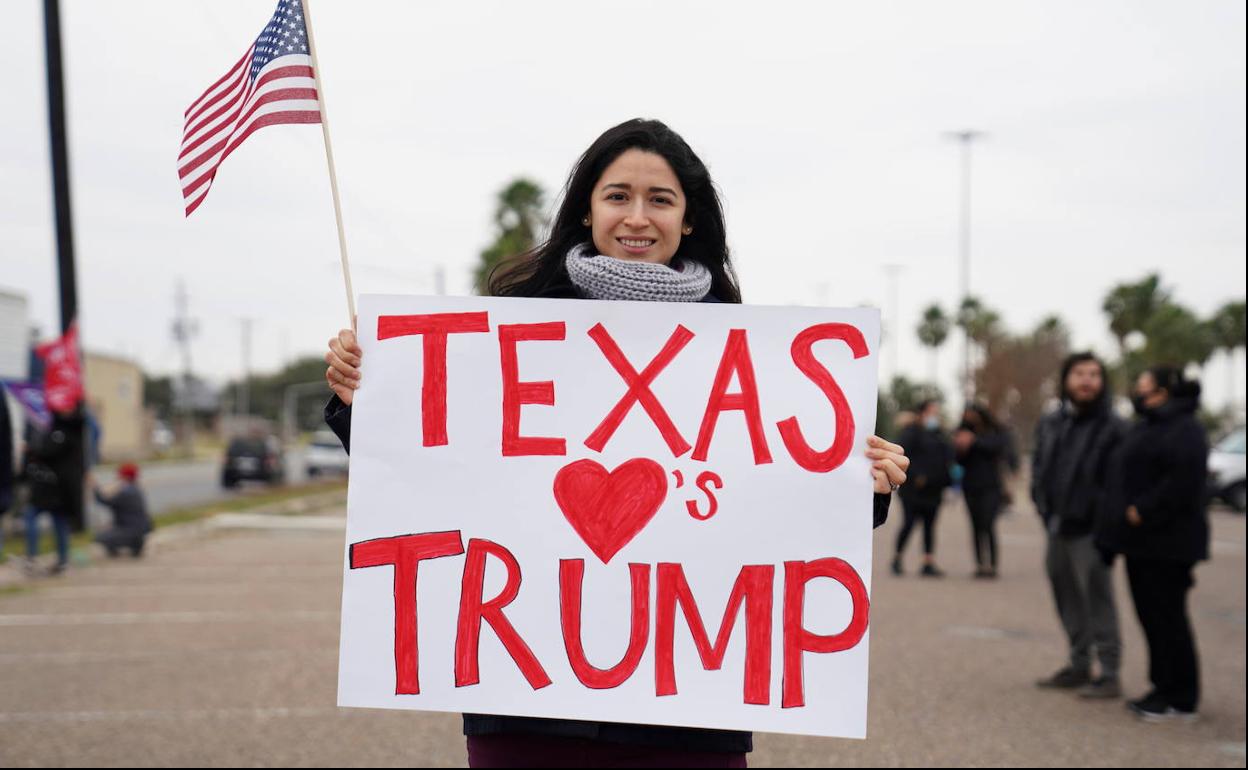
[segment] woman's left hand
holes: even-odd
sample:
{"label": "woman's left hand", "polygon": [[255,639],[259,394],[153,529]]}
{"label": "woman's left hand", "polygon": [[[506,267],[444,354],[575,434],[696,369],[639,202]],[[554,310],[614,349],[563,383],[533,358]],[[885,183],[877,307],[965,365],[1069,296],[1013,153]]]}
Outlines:
{"label": "woman's left hand", "polygon": [[902,446],[889,442],[877,436],[871,436],[868,440],[867,456],[873,461],[871,470],[874,480],[874,491],[878,494],[889,494],[906,481],[906,475],[910,462]]}

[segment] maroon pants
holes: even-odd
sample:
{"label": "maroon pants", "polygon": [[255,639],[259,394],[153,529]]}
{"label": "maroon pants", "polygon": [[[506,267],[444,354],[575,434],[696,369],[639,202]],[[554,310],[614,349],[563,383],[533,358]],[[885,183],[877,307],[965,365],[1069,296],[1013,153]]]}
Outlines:
{"label": "maroon pants", "polygon": [[747,764],[745,753],[699,752],[618,744],[584,739],[547,736],[499,734],[467,737],[468,765],[474,768],[526,768],[530,767],[577,768],[667,767],[672,768],[746,768]]}

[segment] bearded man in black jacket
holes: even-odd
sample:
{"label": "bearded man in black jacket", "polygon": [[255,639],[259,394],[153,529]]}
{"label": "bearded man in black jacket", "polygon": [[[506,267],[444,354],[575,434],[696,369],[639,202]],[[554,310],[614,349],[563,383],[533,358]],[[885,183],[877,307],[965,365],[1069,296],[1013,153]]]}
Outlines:
{"label": "bearded man in black jacket", "polygon": [[[1099,553],[1094,540],[1094,527],[1107,502],[1107,478],[1111,456],[1126,432],[1126,424],[1113,413],[1104,364],[1091,353],[1077,353],[1065,360],[1061,372],[1061,407],[1041,420],[1035,434],[1031,493],[1047,532],[1046,566],[1056,607],[1069,641],[1069,664],[1036,684],[1044,688],[1077,689],[1083,697],[1112,698],[1121,696],[1119,677],[1121,645],[1109,566]],[[1100,677],[1092,678],[1093,657],[1099,662]]]}

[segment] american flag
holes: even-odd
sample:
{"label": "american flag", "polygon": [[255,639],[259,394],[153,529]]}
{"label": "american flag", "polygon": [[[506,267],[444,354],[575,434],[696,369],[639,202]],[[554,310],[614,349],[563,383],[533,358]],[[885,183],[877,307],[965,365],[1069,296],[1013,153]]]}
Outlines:
{"label": "american flag", "polygon": [[320,123],[321,117],[301,0],[279,0],[276,11],[260,35],[228,72],[205,91],[185,112],[184,135],[178,159],[178,170],[187,217],[205,200],[221,162],[255,131],[265,126],[293,123]]}

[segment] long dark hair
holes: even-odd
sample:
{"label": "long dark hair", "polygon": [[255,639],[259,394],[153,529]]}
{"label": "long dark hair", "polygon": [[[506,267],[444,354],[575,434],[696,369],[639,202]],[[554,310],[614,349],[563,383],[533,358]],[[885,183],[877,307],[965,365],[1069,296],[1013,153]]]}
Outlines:
{"label": "long dark hair", "polygon": [[636,149],[661,155],[671,167],[687,198],[685,222],[693,228],[692,234],[682,237],[675,257],[699,262],[709,270],[712,277],[710,293],[721,302],[741,303],[741,295],[727,245],[722,206],[707,167],[680,136],[660,121],[633,119],[607,130],[578,159],[563,190],[561,202],[548,239],[530,251],[505,261],[492,272],[488,281],[488,293],[493,296],[547,297],[569,287],[571,283],[563,260],[572,248],[591,239],[582,221],[588,212],[593,189],[608,166],[627,150]]}
{"label": "long dark hair", "polygon": [[[967,404],[964,410],[964,417],[966,413],[973,413],[979,418],[982,432],[1000,432],[1003,428],[1002,424],[987,406],[980,402],[972,402]],[[969,422],[964,419],[962,424],[969,426]]]}
{"label": "long dark hair", "polygon": [[1154,380],[1158,388],[1166,390],[1171,398],[1196,399],[1201,395],[1201,386],[1199,381],[1188,379],[1182,368],[1164,364],[1150,367],[1145,370]]}

